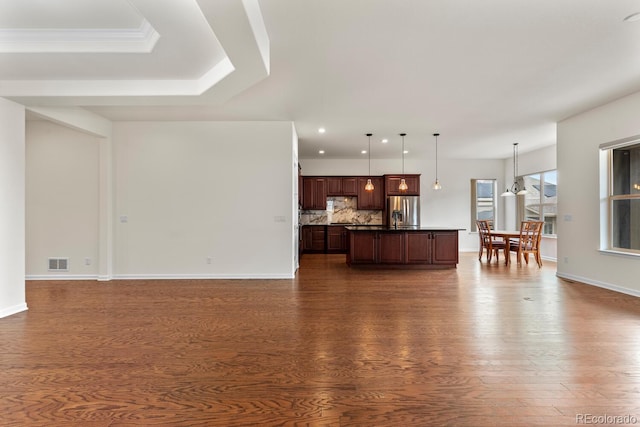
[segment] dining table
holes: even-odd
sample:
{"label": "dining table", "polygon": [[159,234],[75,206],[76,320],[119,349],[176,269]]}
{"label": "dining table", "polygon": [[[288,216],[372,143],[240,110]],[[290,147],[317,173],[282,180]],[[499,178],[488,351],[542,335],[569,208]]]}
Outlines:
{"label": "dining table", "polygon": [[506,242],[505,257],[505,265],[510,265],[510,260],[509,243],[510,239],[516,239],[516,240],[520,238],[520,230],[491,230],[491,236],[501,238]]}

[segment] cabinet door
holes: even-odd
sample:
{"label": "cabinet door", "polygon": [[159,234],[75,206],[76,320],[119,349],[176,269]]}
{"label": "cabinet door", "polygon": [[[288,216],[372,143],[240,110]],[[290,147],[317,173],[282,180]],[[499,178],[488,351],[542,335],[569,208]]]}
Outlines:
{"label": "cabinet door", "polygon": [[358,199],[357,204],[357,208],[361,210],[380,210],[384,209],[384,181],[382,177],[372,177],[371,179],[375,189],[371,192],[365,191],[364,188],[367,182],[368,177],[359,177],[358,182],[357,195]]}
{"label": "cabinet door", "polygon": [[432,261],[433,264],[458,264],[458,231],[436,231],[431,233],[432,237],[433,252]]}
{"label": "cabinet door", "polygon": [[342,195],[347,196],[357,196],[357,178],[355,177],[343,177],[342,180]]}
{"label": "cabinet door", "polygon": [[432,245],[431,232],[407,232],[405,238],[405,262],[408,264],[427,264],[431,263],[432,257]]}
{"label": "cabinet door", "polygon": [[303,250],[306,252],[321,252],[321,253],[325,252],[325,226],[319,225],[307,225],[303,227]]}
{"label": "cabinet door", "polygon": [[345,253],[347,248],[346,247],[346,229],[342,226],[338,226],[328,225],[327,228],[327,252],[336,253]]}
{"label": "cabinet door", "polygon": [[[386,195],[420,195],[420,175],[385,175],[385,183]],[[408,188],[405,192],[399,190],[400,181],[404,178]]]}
{"label": "cabinet door", "polygon": [[322,210],[326,209],[326,181],[324,178],[306,177],[303,180],[303,199],[302,208],[306,210]]}
{"label": "cabinet door", "polygon": [[340,177],[326,177],[327,189],[327,196],[343,196],[343,179]]}
{"label": "cabinet door", "polygon": [[349,233],[349,239],[350,249],[348,253],[348,263],[358,264],[359,263],[364,263],[368,264],[375,263],[377,259],[376,254],[376,232],[357,232],[355,233]]}
{"label": "cabinet door", "polygon": [[391,232],[387,233],[383,232],[378,234],[378,262],[384,264],[400,264],[404,262],[404,237],[405,233],[399,232]]}

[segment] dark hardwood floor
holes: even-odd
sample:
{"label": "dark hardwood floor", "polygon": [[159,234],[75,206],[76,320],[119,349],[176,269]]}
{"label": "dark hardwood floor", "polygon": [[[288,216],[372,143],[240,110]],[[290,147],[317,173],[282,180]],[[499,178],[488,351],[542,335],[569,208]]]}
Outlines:
{"label": "dark hardwood floor", "polygon": [[252,425],[373,426],[475,426],[576,425],[589,416],[626,416],[640,424],[640,299],[578,283],[565,282],[555,277],[555,264],[546,261],[544,266],[478,262],[476,254],[463,254],[457,270],[365,270],[345,267],[344,255],[305,255],[295,280],[235,280],[27,282],[27,311],[0,320],[0,426],[223,426]]}

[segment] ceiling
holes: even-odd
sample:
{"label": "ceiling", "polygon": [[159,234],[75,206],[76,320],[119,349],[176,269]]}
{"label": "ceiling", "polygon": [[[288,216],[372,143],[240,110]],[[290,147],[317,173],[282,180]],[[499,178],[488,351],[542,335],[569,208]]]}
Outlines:
{"label": "ceiling", "polygon": [[0,0],[0,95],[30,106],[79,106],[112,120],[288,120],[295,121],[301,158],[362,158],[369,145],[365,133],[373,133],[371,151],[372,158],[399,158],[403,131],[408,157],[434,155],[434,133],[439,131],[439,156],[454,158],[509,158],[517,141],[520,153],[555,144],[556,121],[640,90],[640,23],[623,19],[640,11],[640,0],[401,0],[109,0],[65,0]]}

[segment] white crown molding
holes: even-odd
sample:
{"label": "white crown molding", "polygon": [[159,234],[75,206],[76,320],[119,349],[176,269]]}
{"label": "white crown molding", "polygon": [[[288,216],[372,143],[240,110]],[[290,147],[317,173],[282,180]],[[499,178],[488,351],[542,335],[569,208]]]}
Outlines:
{"label": "white crown molding", "polygon": [[189,80],[45,80],[22,80],[0,81],[0,92],[3,97],[22,96],[69,96],[73,97],[98,96],[194,96],[200,95],[232,73],[235,69],[229,58],[225,58],[213,67],[199,79]]}
{"label": "white crown molding", "polygon": [[0,29],[0,53],[148,53],[152,52],[161,35],[144,18],[139,28],[127,29]]}
{"label": "white crown molding", "polygon": [[[269,75],[269,42],[259,10],[258,0],[214,2],[207,0],[195,0],[199,9],[210,28],[212,37],[216,37],[226,55],[194,79],[108,79],[94,80],[90,79],[72,80],[59,79],[53,80],[0,80],[0,96],[12,99],[25,105],[43,106],[94,105],[143,105],[163,103],[173,105],[184,103],[191,105],[196,97],[200,97],[198,102],[222,103]],[[152,17],[156,2],[142,3],[147,9],[136,3],[142,14]]]}

